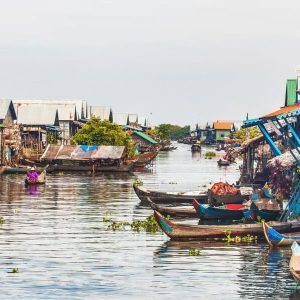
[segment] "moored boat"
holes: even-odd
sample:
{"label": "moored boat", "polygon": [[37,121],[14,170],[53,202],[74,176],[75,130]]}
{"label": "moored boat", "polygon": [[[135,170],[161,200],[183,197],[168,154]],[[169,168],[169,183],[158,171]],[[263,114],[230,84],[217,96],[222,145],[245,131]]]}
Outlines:
{"label": "moored boat", "polygon": [[155,210],[159,211],[162,215],[167,216],[181,218],[196,218],[199,216],[198,215],[193,206],[178,206],[174,207],[162,206],[155,203],[148,197],[147,196],[147,201],[150,206],[153,210]]}
{"label": "moored boat", "polygon": [[201,145],[196,143],[191,146],[191,151],[194,152],[200,152],[201,150]]}
{"label": "moored boat", "polygon": [[[169,236],[171,239],[178,240],[197,240],[218,239],[222,239],[226,238],[226,234],[230,233],[231,237],[237,236],[241,237],[249,235],[256,236],[260,238],[263,237],[263,229],[261,223],[249,224],[220,225],[201,225],[195,226],[179,224],[174,223],[168,220],[161,215],[158,211],[154,211],[154,216],[159,225],[165,234]],[[300,231],[300,222],[272,222],[269,224],[281,233],[297,232]]]}
{"label": "moored boat", "polygon": [[229,166],[230,164],[231,163],[227,160],[223,159],[219,159],[217,162],[219,167],[220,166]]}
{"label": "moored boat", "polygon": [[134,183],[133,187],[137,195],[142,202],[147,202],[147,198],[148,196],[151,200],[151,201],[157,204],[164,203],[174,204],[183,203],[187,203],[192,204],[193,199],[195,199],[201,203],[207,203],[208,199],[208,197],[207,193],[202,191],[188,192],[164,192],[149,190],[140,185]]}
{"label": "moored boat", "polygon": [[271,247],[285,246],[289,246],[293,244],[294,241],[296,241],[300,242],[300,233],[299,231],[299,235],[285,235],[280,233],[268,224],[264,222],[263,221],[263,225],[264,235],[268,243]]}
{"label": "moored boat", "polygon": [[210,206],[206,207],[202,205],[196,200],[194,199],[192,203],[200,219],[203,220],[221,219],[228,220],[239,220],[243,218],[244,216],[243,212],[247,209],[244,206],[243,209],[231,209],[216,207],[212,207]]}
{"label": "moored boat", "polygon": [[283,211],[279,210],[275,210],[263,209],[259,209],[257,205],[253,202],[252,202],[249,210],[243,212],[244,216],[247,220],[254,221],[262,221],[260,220],[269,221],[273,221],[278,220]]}
{"label": "moored boat", "polygon": [[290,271],[293,276],[295,280],[299,285],[300,281],[300,247],[296,241],[294,241],[291,247],[292,251],[292,254],[289,265]]}
{"label": "moored boat", "polygon": [[45,170],[39,174],[38,173],[38,177],[36,178],[31,177],[29,173],[25,179],[25,184],[26,186],[31,185],[41,185],[46,183],[46,172]]}

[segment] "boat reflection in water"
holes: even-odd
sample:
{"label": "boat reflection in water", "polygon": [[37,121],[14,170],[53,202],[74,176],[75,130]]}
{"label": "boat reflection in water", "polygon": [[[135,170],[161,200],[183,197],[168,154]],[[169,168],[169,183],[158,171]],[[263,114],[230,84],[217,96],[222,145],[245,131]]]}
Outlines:
{"label": "boat reflection in water", "polygon": [[[209,242],[193,241],[187,242],[167,241],[160,246],[154,253],[153,260],[154,269],[157,274],[165,272],[164,268],[168,263],[173,265],[172,271],[167,269],[168,276],[177,276],[169,273],[173,272],[186,273],[187,281],[197,278],[201,281],[201,285],[207,287],[208,289],[212,288],[216,279],[218,282],[218,286],[215,285],[216,295],[230,293],[233,299],[239,298],[248,299],[300,299],[300,292],[290,274],[288,265],[291,254],[291,249],[269,249],[265,243],[251,244],[230,244],[225,241],[215,242]],[[190,255],[189,250],[193,248],[199,250],[196,256]],[[184,286],[188,282],[179,282]],[[190,281],[188,285],[197,284]],[[177,269],[173,266],[177,264]],[[202,295],[205,296],[204,290]]]}

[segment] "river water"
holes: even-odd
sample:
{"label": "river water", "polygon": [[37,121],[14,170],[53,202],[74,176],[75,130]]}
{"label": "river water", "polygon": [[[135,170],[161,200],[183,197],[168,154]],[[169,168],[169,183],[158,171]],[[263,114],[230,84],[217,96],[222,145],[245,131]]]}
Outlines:
{"label": "river water", "polygon": [[[46,186],[28,189],[24,187],[22,175],[5,175],[0,178],[0,215],[5,219],[0,228],[0,299],[160,299],[300,299],[300,293],[289,272],[288,265],[291,253],[290,249],[269,250],[267,244],[229,245],[224,242],[213,243],[203,242],[171,242],[163,233],[136,233],[128,229],[112,231],[103,219],[108,217],[118,221],[131,221],[135,219],[143,219],[153,213],[149,208],[140,206],[139,200],[131,187],[136,178],[140,178],[146,187],[169,191],[182,191],[202,189],[213,181],[224,180],[234,184],[238,177],[238,165],[222,168],[217,167],[216,159],[206,160],[203,154],[192,155],[189,146],[178,144],[178,150],[171,152],[160,153],[150,171],[131,174],[64,174],[48,175]],[[189,250],[193,247],[200,250],[200,256],[189,256]]]}

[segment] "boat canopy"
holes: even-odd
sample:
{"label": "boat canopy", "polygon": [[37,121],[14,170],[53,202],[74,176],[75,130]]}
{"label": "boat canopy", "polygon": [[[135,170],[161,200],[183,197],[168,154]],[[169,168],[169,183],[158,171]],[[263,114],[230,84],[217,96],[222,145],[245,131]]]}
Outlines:
{"label": "boat canopy", "polygon": [[125,150],[125,146],[110,146],[78,145],[63,145],[49,144],[41,158],[43,160],[86,160],[93,159],[91,160],[104,159],[121,159],[123,155]]}

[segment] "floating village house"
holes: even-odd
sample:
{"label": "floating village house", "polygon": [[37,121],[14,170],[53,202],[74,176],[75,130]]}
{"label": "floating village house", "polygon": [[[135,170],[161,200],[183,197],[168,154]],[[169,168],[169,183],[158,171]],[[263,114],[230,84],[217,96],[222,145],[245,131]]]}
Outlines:
{"label": "floating village house", "polygon": [[10,155],[6,155],[7,150],[12,148],[7,148],[12,146],[15,150],[18,146],[19,138],[18,132],[19,134],[18,129],[15,125],[16,118],[16,114],[14,106],[12,100],[6,99],[0,99],[0,165],[5,165],[9,159],[10,161]]}
{"label": "floating village house", "polygon": [[138,131],[133,131],[131,135],[134,142],[137,146],[137,150],[142,153],[152,151],[157,147],[158,143],[152,138],[148,135],[142,132]]}
{"label": "floating village house", "polygon": [[217,122],[213,122],[213,124],[212,128],[214,129],[215,133],[215,141],[218,142],[223,142],[231,138],[233,130],[234,130],[233,122],[229,121],[215,121]]}
{"label": "floating village house", "polygon": [[111,107],[107,106],[89,106],[89,116],[87,117],[97,117],[101,119],[99,120],[108,120],[112,122],[113,120],[113,113]]}
{"label": "floating village house", "polygon": [[[51,115],[55,109],[58,113],[58,121],[59,131],[58,142],[65,144],[70,144],[72,136],[77,132],[78,128],[82,126],[81,120],[86,121],[88,115],[87,104],[85,100],[27,100],[19,99],[13,101],[15,105],[19,123],[26,127],[26,125],[32,125],[31,123],[27,124],[23,122],[30,122],[30,118],[38,118],[38,125],[49,125],[49,117],[52,121],[52,116],[46,117],[47,110]],[[45,113],[43,116],[46,119],[40,119],[36,114],[36,108],[39,106]],[[32,110],[28,117],[24,116],[30,108]]]}
{"label": "floating village house", "polygon": [[20,126],[21,130],[21,135],[23,154],[23,158],[34,159],[38,159],[43,151],[51,135],[53,140],[57,140],[59,133],[59,122],[58,111],[56,107],[52,105],[38,104],[16,103],[15,105],[17,113],[17,122]]}

